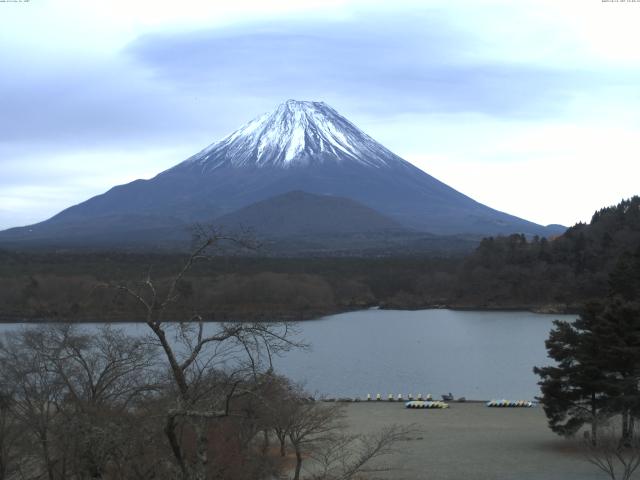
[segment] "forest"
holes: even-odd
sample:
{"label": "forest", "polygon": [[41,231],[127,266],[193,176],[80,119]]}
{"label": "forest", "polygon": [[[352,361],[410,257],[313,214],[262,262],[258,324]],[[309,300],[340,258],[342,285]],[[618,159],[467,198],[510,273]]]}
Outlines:
{"label": "forest", "polygon": [[[195,265],[180,282],[181,299],[167,312],[168,318],[181,319],[198,310],[208,320],[303,320],[338,312],[373,307],[405,309],[429,308],[520,309],[548,312],[577,312],[585,302],[606,296],[610,271],[640,250],[640,197],[634,197],[596,212],[589,223],[578,223],[556,238],[525,237],[521,234],[484,238],[471,254],[418,254],[348,257],[317,256],[309,258],[268,256],[254,250],[214,255]],[[0,251],[0,318],[4,321],[28,320],[113,321],[141,320],[142,313],[137,305],[111,288],[115,284],[136,284],[149,277],[159,284],[166,283],[185,259],[182,254],[150,254],[115,252],[41,252]]]}

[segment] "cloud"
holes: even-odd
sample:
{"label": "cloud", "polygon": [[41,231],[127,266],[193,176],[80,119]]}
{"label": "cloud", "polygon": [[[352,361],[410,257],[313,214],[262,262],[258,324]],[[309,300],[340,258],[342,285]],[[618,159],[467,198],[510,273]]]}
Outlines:
{"label": "cloud", "polygon": [[492,207],[542,224],[559,223],[569,226],[579,221],[588,222],[596,210],[638,194],[637,178],[640,174],[637,158],[640,151],[640,140],[637,123],[623,126],[598,122],[580,124],[554,121],[541,124],[486,123],[474,133],[464,126],[465,141],[456,146],[439,144],[433,144],[428,153],[404,151],[405,157],[451,186]]}
{"label": "cloud", "polygon": [[[150,82],[140,70],[119,60],[110,58],[92,62],[85,59],[67,59],[62,57],[55,69],[41,69],[35,68],[26,75],[23,71],[10,72],[0,77],[0,90],[3,96],[3,113],[0,117],[0,143],[33,142],[62,145],[91,145],[114,142],[147,141],[150,136],[164,134],[175,126],[176,119],[189,119],[191,105],[180,92],[173,91],[165,85]],[[182,129],[186,131],[191,124],[187,123]]]}
{"label": "cloud", "polygon": [[377,15],[371,13],[340,21],[275,22],[178,33],[159,33],[142,36],[127,47],[126,52],[136,61],[149,68],[163,81],[211,95],[247,95],[283,99],[291,97],[340,101],[355,97],[362,106],[377,114],[404,112],[474,112],[490,115],[520,117],[547,117],[558,114],[577,88],[588,88],[604,79],[594,73],[488,59],[470,59],[469,52],[476,49],[474,36],[469,32],[456,29],[441,12],[434,10],[419,10],[396,15]]}
{"label": "cloud", "polygon": [[[624,88],[635,88],[640,76],[636,70],[599,70],[590,64],[565,66],[552,55],[540,62],[535,51],[549,51],[550,39],[566,49],[567,42],[551,34],[534,42],[531,37],[544,29],[522,26],[519,37],[504,19],[515,12],[498,1],[481,5],[462,1],[458,7],[426,7],[404,2],[396,10],[352,6],[342,15],[283,16],[260,22],[252,20],[207,28],[159,29],[136,36],[119,24],[142,20],[143,9],[126,9],[121,1],[119,13],[106,19],[118,25],[114,39],[109,38],[108,29],[93,18],[88,25],[71,27],[51,38],[51,44],[63,43],[55,53],[44,41],[37,42],[29,36],[26,48],[18,44],[0,52],[0,63],[6,65],[0,80],[4,111],[0,118],[0,158],[9,158],[9,150],[48,148],[58,152],[81,149],[133,148],[191,143],[196,149],[224,135],[287,98],[323,100],[367,124],[411,113],[425,115],[473,113],[516,120],[534,118],[543,120],[563,115],[576,96],[585,93],[598,95],[601,90],[623,83]],[[215,15],[231,15],[233,9],[210,8],[202,14],[211,22]],[[168,4],[159,9],[152,24],[166,22],[170,18]],[[520,60],[506,46],[505,34],[514,37]],[[92,21],[99,34],[81,49]],[[248,0],[239,4],[238,11],[248,15],[254,3]],[[73,20],[81,20],[82,3],[73,2]],[[53,13],[48,11],[36,24],[48,36],[52,34],[42,19]],[[499,33],[491,34],[472,20],[477,18]],[[294,7],[293,2],[281,1],[275,11]],[[122,47],[115,39],[134,39]],[[335,0],[333,7],[348,3]]]}

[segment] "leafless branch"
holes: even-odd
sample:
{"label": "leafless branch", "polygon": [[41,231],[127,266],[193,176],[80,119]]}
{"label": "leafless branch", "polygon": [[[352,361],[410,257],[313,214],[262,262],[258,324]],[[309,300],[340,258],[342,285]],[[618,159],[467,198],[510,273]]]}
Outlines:
{"label": "leafless branch", "polygon": [[629,480],[640,465],[640,439],[637,435],[623,442],[618,432],[612,426],[608,426],[602,429],[595,444],[589,438],[585,438],[583,446],[583,453],[586,460],[604,473],[612,480]]}

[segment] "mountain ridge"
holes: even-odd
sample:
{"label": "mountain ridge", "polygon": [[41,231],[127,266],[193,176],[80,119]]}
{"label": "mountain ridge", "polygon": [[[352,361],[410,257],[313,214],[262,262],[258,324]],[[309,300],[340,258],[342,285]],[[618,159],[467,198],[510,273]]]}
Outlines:
{"label": "mountain ridge", "polygon": [[64,210],[49,219],[34,225],[0,232],[0,241],[46,242],[47,235],[64,243],[64,235],[75,235],[68,242],[76,244],[79,237],[94,238],[89,230],[101,231],[100,219],[104,218],[118,233],[118,244],[127,243],[127,230],[136,231],[138,222],[130,220],[139,215],[149,222],[156,218],[166,231],[167,218],[177,225],[214,222],[218,218],[258,202],[293,191],[303,191],[311,194],[348,198],[398,223],[404,228],[439,235],[491,235],[517,233],[546,236],[561,233],[564,229],[553,227],[548,228],[488,207],[459,192],[402,159],[367,135],[325,103],[288,100],[269,114],[261,115],[236,131],[149,180],[138,180],[111,188],[106,192]]}

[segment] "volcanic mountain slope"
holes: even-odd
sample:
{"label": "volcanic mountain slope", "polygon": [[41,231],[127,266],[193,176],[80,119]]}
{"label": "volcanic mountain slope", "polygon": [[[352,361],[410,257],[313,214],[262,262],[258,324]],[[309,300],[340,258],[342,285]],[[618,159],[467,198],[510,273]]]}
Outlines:
{"label": "volcanic mountain slope", "polygon": [[407,230],[396,222],[372,209],[350,199],[326,195],[317,195],[299,191],[292,191],[250,205],[216,219],[216,224],[227,230],[249,229],[261,235],[275,238],[283,236],[300,235],[340,235],[373,232],[403,233]]}
{"label": "volcanic mountain slope", "polygon": [[[211,222],[221,216],[260,201],[292,191],[302,191],[318,195],[343,197],[356,201],[407,228],[437,234],[470,234],[487,235],[515,233],[546,235],[559,233],[562,229],[544,227],[487,207],[451,188],[394,154],[367,135],[325,103],[290,100],[280,105],[273,113],[261,116],[183,162],[149,180],[139,180],[117,187],[70,208],[39,224],[0,232],[0,242],[45,243],[54,239],[59,245],[73,238],[74,243],[100,235],[104,242],[110,239],[116,244],[127,244],[129,230],[137,231],[142,223],[151,238],[158,239],[152,232],[154,222],[164,232],[169,222],[177,228],[196,222]],[[119,234],[110,236],[105,226]]]}

